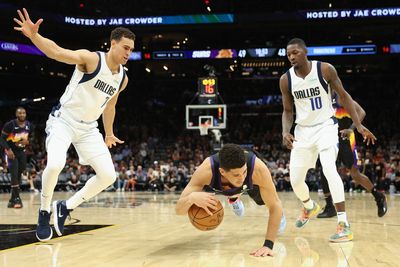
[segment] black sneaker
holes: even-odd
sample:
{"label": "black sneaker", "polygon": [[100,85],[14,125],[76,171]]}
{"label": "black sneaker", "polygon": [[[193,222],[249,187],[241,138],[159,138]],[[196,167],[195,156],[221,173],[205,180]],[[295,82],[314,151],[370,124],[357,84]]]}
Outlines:
{"label": "black sneaker", "polygon": [[317,218],[329,218],[337,216],[337,214],[336,210],[334,206],[328,205],[330,206],[325,206],[322,212],[317,215]]}
{"label": "black sneaker", "polygon": [[54,227],[56,231],[58,236],[62,236],[64,230],[64,226],[66,218],[70,216],[69,215],[70,211],[67,209],[65,201],[54,201],[53,204],[53,211]]}
{"label": "black sneaker", "polygon": [[44,211],[39,210],[39,214],[37,227],[36,232],[36,236],[39,241],[47,241],[51,239],[53,234],[52,227],[51,229],[50,223],[50,219],[51,213]]}
{"label": "black sneaker", "polygon": [[22,201],[20,197],[14,197],[16,198],[11,198],[8,203],[8,208],[13,208],[18,209],[23,207]]}
{"label": "black sneaker", "polygon": [[378,209],[378,217],[382,217],[386,214],[387,210],[387,205],[386,196],[384,194],[380,194],[382,195],[378,198],[376,200],[377,205]]}

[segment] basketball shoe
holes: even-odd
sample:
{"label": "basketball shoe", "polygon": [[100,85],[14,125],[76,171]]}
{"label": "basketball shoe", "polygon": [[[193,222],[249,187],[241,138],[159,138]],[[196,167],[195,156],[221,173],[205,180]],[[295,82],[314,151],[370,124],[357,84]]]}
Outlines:
{"label": "basketball shoe", "polygon": [[50,223],[50,219],[51,213],[44,211],[39,210],[38,224],[37,225],[36,232],[36,236],[39,241],[47,241],[51,239],[53,234],[52,227],[51,229]]}
{"label": "basketball shoe", "polygon": [[279,228],[278,230],[278,234],[281,234],[285,231],[287,222],[286,219],[285,215],[283,213],[282,215]]}
{"label": "basketball shoe", "polygon": [[378,217],[382,217],[386,214],[387,210],[387,203],[386,196],[382,193],[381,192],[379,197],[375,199],[378,209]]}
{"label": "basketball shoe", "polygon": [[244,214],[244,207],[243,202],[239,199],[241,198],[229,198],[228,196],[228,202],[236,216],[242,217]]}
{"label": "basketball shoe", "polygon": [[330,241],[335,243],[346,242],[351,241],[353,238],[353,234],[351,230],[350,229],[350,225],[346,225],[345,222],[339,222],[338,224],[336,233],[330,237]]}
{"label": "basketball shoe", "polygon": [[14,197],[10,199],[8,203],[8,208],[16,208],[14,209],[22,208],[23,206],[22,201],[20,197]]}
{"label": "basketball shoe", "polygon": [[319,212],[321,208],[320,207],[317,203],[313,201],[313,208],[309,210],[304,207],[302,209],[301,214],[297,220],[296,219],[295,225],[297,228],[301,228],[303,227],[308,223],[309,219],[317,215]]}
{"label": "basketball shoe", "polygon": [[54,201],[53,204],[53,211],[54,227],[56,231],[58,236],[62,236],[64,229],[65,220],[66,220],[68,216],[70,219],[70,210],[68,210],[66,205],[66,201]]}

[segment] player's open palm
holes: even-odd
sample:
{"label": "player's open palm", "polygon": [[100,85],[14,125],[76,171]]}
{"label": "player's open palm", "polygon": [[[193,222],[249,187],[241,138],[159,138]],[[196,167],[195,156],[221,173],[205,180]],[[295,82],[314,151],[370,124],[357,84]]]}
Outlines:
{"label": "player's open palm", "polygon": [[360,128],[357,128],[358,132],[363,136],[364,142],[366,142],[368,146],[370,143],[375,144],[375,142],[377,139],[373,133],[367,128],[364,126],[362,124]]}
{"label": "player's open palm", "polygon": [[118,144],[122,144],[125,142],[121,140],[113,135],[111,136],[106,136],[105,138],[105,142],[108,148],[112,148],[112,147],[117,145]]}
{"label": "player's open palm", "polygon": [[287,133],[283,135],[283,143],[288,149],[292,149],[293,147],[293,143],[295,140],[294,136],[292,135],[293,134]]}
{"label": "player's open palm", "polygon": [[251,252],[250,255],[257,257],[273,256],[273,251],[269,248],[265,246],[262,247]]}
{"label": "player's open palm", "polygon": [[35,23],[32,22],[26,9],[24,7],[23,9],[23,13],[19,10],[17,10],[18,16],[19,14],[19,19],[15,18],[14,17],[14,21],[21,27],[14,27],[14,29],[21,32],[27,37],[31,39],[34,35],[38,33],[39,27],[40,25],[43,21],[43,19],[40,19]]}

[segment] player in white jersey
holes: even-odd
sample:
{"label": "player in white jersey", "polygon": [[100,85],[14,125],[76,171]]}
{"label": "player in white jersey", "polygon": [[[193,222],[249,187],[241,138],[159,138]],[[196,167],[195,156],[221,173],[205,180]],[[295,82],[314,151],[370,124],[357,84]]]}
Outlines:
{"label": "player in white jersey", "polygon": [[[294,37],[287,45],[287,55],[292,67],[291,69],[281,76],[280,84],[283,100],[282,128],[283,142],[286,147],[292,150],[290,158],[290,175],[292,188],[297,196],[303,203],[303,208],[300,216],[296,221],[296,227],[301,228],[308,222],[310,218],[318,214],[320,206],[310,198],[309,189],[305,182],[305,179],[308,169],[313,168],[319,155],[323,171],[328,181],[332,196],[338,215],[338,223],[337,232],[329,238],[331,242],[345,242],[354,239],[345,212],[345,201],[343,184],[336,168],[336,159],[338,151],[338,128],[331,101],[331,88],[336,92],[345,108],[349,112],[358,131],[363,135],[364,139],[374,143],[376,138],[370,131],[361,124],[355,109],[354,103],[350,95],[345,91],[334,67],[326,62],[309,61],[307,57],[307,49],[303,40]],[[293,136],[290,132],[293,122],[293,102],[296,109],[296,125]]]}
{"label": "player in white jersey", "polygon": [[[128,80],[123,67],[127,62],[134,47],[135,35],[128,29],[120,27],[112,30],[110,40],[110,48],[107,53],[97,52],[91,52],[87,50],[70,50],[59,47],[56,43],[40,35],[38,31],[43,19],[39,19],[35,24],[31,21],[27,11],[23,8],[23,13],[18,9],[19,19],[13,19],[19,25],[13,29],[21,32],[48,57],[64,63],[77,65],[73,75],[57,107],[53,108],[46,125],[46,134],[47,164],[42,177],[42,184],[41,205],[36,233],[37,238],[42,242],[51,239],[53,234],[50,225],[51,203],[54,188],[57,182],[58,176],[66,162],[66,153],[72,142],[78,154],[80,162],[84,164],[89,164],[96,171],[96,175],[89,180],[82,189],[66,201],[54,201],[52,205],[54,218],[54,226],[59,236],[63,234],[65,220],[71,211],[83,202],[95,196],[115,181],[116,176],[109,148],[123,142],[113,135],[113,125],[115,114],[115,107],[119,93],[127,87]],[[102,116],[106,136],[103,138],[97,127],[97,119]]]}

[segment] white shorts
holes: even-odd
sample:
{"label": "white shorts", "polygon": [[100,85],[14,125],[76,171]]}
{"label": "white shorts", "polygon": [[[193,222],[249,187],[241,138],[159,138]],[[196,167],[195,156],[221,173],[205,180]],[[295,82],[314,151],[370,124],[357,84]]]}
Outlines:
{"label": "white shorts", "polygon": [[[98,156],[105,154],[110,154],[110,153],[103,139],[102,135],[99,131],[97,121],[90,123],[86,123],[78,122],[74,120],[64,112],[60,111],[56,111],[54,115],[50,115],[46,123],[46,128],[45,130],[47,134],[46,143],[46,149],[48,153],[66,153],[71,143],[74,145],[79,157],[79,163],[83,165],[88,165],[89,160]],[[52,151],[48,151],[50,147],[52,147]]]}
{"label": "white shorts", "polygon": [[303,167],[314,168],[317,159],[320,152],[321,151],[332,146],[336,148],[336,155],[338,151],[338,126],[337,122],[332,119],[330,119],[325,122],[314,126],[302,126],[298,125],[295,127],[294,136],[296,141],[293,142],[293,148],[291,152],[290,159],[290,165],[293,167]]}

